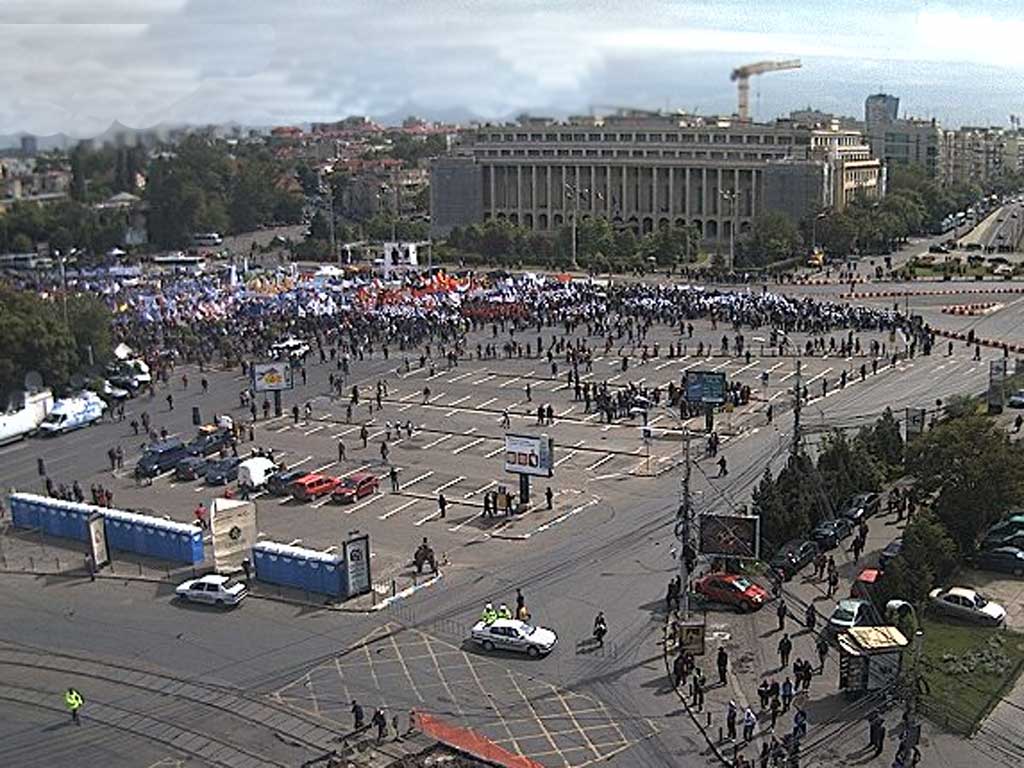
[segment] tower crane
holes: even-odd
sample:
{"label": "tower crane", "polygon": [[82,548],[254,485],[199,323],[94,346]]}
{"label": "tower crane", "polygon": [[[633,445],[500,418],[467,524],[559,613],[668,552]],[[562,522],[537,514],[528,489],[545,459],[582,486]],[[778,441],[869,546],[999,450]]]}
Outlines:
{"label": "tower crane", "polygon": [[741,66],[734,69],[731,74],[731,80],[737,82],[738,100],[738,115],[740,120],[744,121],[749,120],[749,78],[752,76],[774,71],[797,69],[801,67],[801,61],[797,59],[780,61],[763,61]]}

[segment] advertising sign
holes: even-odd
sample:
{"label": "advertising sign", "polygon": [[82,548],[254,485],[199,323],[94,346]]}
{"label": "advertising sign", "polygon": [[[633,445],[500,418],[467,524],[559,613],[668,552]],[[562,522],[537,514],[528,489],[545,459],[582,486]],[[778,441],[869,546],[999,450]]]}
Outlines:
{"label": "advertising sign", "polygon": [[257,540],[256,506],[254,502],[233,499],[217,498],[210,503],[210,524],[213,544],[214,566],[218,572],[230,572],[242,569],[242,561],[250,556],[251,549]]}
{"label": "advertising sign", "polygon": [[756,516],[724,515],[705,514],[699,517],[700,527],[700,552],[705,555],[734,558],[759,558],[760,518]]}
{"label": "advertising sign", "polygon": [[696,656],[705,654],[705,623],[696,621],[678,622],[678,649],[681,651],[687,651]]}
{"label": "advertising sign", "polygon": [[253,392],[264,392],[290,390],[293,388],[293,375],[291,367],[287,361],[282,362],[254,363],[250,366]]}
{"label": "advertising sign", "polygon": [[371,590],[370,557],[368,534],[347,540],[344,545],[345,564],[347,572],[348,596],[351,597],[367,593]]}
{"label": "advertising sign", "polygon": [[923,408],[907,408],[906,417],[906,434],[908,439],[914,436],[923,434],[925,427],[926,410]]}
{"label": "advertising sign", "polygon": [[512,473],[546,477],[551,477],[553,473],[553,441],[549,436],[543,435],[539,437],[513,434],[505,434],[505,471]]}
{"label": "advertising sign", "polygon": [[686,399],[689,403],[724,404],[726,400],[726,376],[724,372],[701,371],[687,371],[685,375],[684,384]]}
{"label": "advertising sign", "polygon": [[417,244],[413,242],[384,242],[381,263],[381,271],[384,278],[389,279],[393,274],[410,270],[415,270],[418,266],[418,259]]}
{"label": "advertising sign", "polygon": [[97,570],[110,563],[109,551],[107,542],[104,516],[100,513],[94,513],[89,518],[88,523],[90,550],[93,561],[93,567]]}
{"label": "advertising sign", "polygon": [[1004,398],[1003,387],[1008,371],[1008,361],[1005,357],[990,361],[990,374],[987,398],[988,412],[991,414],[997,414],[1002,412],[1004,404]]}

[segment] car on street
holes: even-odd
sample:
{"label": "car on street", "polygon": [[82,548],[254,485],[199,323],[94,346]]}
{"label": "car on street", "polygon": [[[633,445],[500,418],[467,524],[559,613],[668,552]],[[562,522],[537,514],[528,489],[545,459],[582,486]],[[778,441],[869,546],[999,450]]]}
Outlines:
{"label": "car on street", "polygon": [[762,607],[769,599],[768,592],[754,582],[742,575],[723,573],[711,573],[697,580],[694,586],[695,592],[711,602],[715,602],[733,606],[744,612],[752,612]]}
{"label": "car on street", "polygon": [[106,400],[114,402],[120,402],[128,399],[132,397],[132,392],[128,389],[115,385],[108,379],[104,379],[100,388],[100,393]]}
{"label": "car on street", "polygon": [[834,519],[821,521],[811,532],[811,539],[816,542],[821,550],[829,550],[838,546],[841,540],[852,534],[853,526],[849,518],[840,516]]}
{"label": "car on street", "polygon": [[828,618],[827,625],[830,635],[834,637],[849,629],[856,627],[871,626],[875,624],[873,608],[869,600],[849,598],[839,601]]}
{"label": "car on street", "polygon": [[808,540],[798,539],[789,542],[779,549],[770,561],[769,566],[784,580],[790,579],[801,569],[813,561],[819,551],[816,543]]}
{"label": "car on street", "polygon": [[1024,408],[1024,390],[1017,390],[1007,398],[1007,403],[1008,407],[1016,409]]}
{"label": "car on street", "polygon": [[997,603],[989,601],[973,589],[961,587],[951,587],[947,589],[937,588],[932,590],[929,594],[931,608],[938,613],[970,622],[990,626],[999,626],[1005,621],[1006,613],[1005,609]]}
{"label": "car on street", "polygon": [[864,493],[856,496],[850,500],[841,512],[841,515],[850,519],[853,524],[859,524],[861,520],[867,519],[877,514],[880,510],[880,496],[876,493]]}
{"label": "car on street", "polygon": [[193,456],[187,456],[180,460],[175,467],[175,479],[185,481],[195,480],[204,476],[209,462],[205,457]]}
{"label": "car on street", "polygon": [[229,430],[221,428],[203,428],[199,433],[188,445],[189,452],[198,456],[208,456],[230,448],[233,436]]}
{"label": "car on street", "polygon": [[1008,573],[1018,577],[1024,575],[1024,550],[1016,546],[1002,546],[980,551],[971,558],[971,564],[976,568],[981,570],[998,571]]}
{"label": "car on street", "polygon": [[487,651],[501,650],[525,653],[534,658],[549,653],[557,643],[557,636],[554,631],[514,619],[498,619],[488,623],[480,621],[471,629],[471,640]]}
{"label": "car on street", "polygon": [[338,478],[316,473],[310,473],[302,476],[292,483],[290,488],[293,497],[300,500],[307,501],[313,500],[321,496],[332,493],[339,483]]}
{"label": "car on street", "polygon": [[178,598],[191,602],[204,603],[221,607],[236,606],[249,594],[245,584],[230,577],[217,574],[208,574],[199,578],[187,580],[175,588],[175,593]]}
{"label": "car on street", "polygon": [[208,485],[224,485],[235,480],[238,474],[238,468],[241,461],[239,457],[228,457],[223,459],[211,462],[207,465],[205,473],[205,483]]}
{"label": "car on street", "polygon": [[896,538],[890,542],[884,547],[879,556],[879,567],[884,570],[891,561],[902,552],[903,544],[902,538]]}
{"label": "car on street", "polygon": [[350,503],[371,495],[377,492],[379,488],[379,479],[374,473],[365,472],[355,474],[342,479],[332,493],[332,498],[337,501]]}
{"label": "car on street", "polygon": [[266,481],[266,489],[270,494],[278,496],[286,496],[292,493],[291,487],[294,482],[308,474],[306,470],[298,469],[292,469],[288,470],[282,470],[271,475]]}
{"label": "car on street", "polygon": [[310,351],[310,346],[303,341],[294,337],[288,337],[277,342],[271,346],[270,351],[271,355],[276,359],[281,360],[295,360],[300,359],[307,355]]}

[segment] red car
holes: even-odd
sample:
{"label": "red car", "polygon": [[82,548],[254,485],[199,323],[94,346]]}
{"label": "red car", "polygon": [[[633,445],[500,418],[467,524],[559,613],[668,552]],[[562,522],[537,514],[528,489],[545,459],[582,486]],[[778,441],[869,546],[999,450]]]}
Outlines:
{"label": "red car", "polygon": [[292,482],[291,491],[294,498],[305,501],[313,500],[320,496],[333,492],[339,482],[338,478],[317,474],[308,474]]}
{"label": "red car", "polygon": [[745,612],[757,610],[767,602],[769,595],[763,588],[746,577],[737,574],[713,573],[700,578],[695,584],[695,591],[710,601],[734,606]]}
{"label": "red car", "polygon": [[379,487],[379,480],[377,476],[371,473],[357,473],[346,478],[342,479],[332,493],[332,499],[339,501],[349,503],[373,494],[377,492]]}

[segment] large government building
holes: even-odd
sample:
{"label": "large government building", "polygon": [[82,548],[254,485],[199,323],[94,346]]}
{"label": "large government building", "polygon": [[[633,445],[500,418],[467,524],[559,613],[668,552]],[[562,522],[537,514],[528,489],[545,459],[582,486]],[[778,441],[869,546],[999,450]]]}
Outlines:
{"label": "large government building", "polygon": [[551,231],[578,218],[601,217],[641,235],[666,226],[696,225],[706,242],[723,243],[749,229],[755,217],[765,211],[779,211],[798,222],[822,207],[843,208],[854,195],[880,196],[885,188],[882,167],[859,130],[840,126],[839,120],[809,121],[787,118],[764,124],[721,118],[624,111],[613,116],[570,118],[567,122],[525,117],[513,124],[481,125],[462,132],[450,155],[434,161],[431,176],[432,227],[436,236],[444,236],[454,227],[501,218],[534,231]]}

